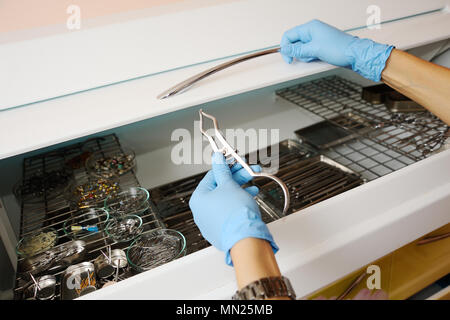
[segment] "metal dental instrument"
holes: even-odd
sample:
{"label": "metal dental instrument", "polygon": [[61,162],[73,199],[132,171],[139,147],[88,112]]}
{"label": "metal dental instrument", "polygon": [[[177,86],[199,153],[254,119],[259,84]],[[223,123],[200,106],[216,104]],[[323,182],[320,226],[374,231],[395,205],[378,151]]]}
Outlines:
{"label": "metal dental instrument", "polygon": [[[227,161],[232,158],[238,162],[251,176],[256,177],[263,177],[268,178],[273,180],[282,188],[284,195],[285,201],[284,203],[283,214],[286,214],[290,204],[290,197],[288,188],[282,180],[275,176],[267,173],[261,172],[254,172],[241,156],[239,156],[235,149],[228,143],[220,131],[217,120],[215,117],[204,112],[200,108],[199,112],[200,118],[199,125],[201,133],[208,139],[214,152],[218,152],[223,153]],[[215,136],[222,146],[220,149],[213,137],[206,132],[203,128],[203,116],[213,121]]]}
{"label": "metal dental instrument", "polygon": [[450,232],[447,233],[435,236],[429,237],[424,238],[418,241],[417,244],[418,245],[422,245],[433,242],[450,237]]}
{"label": "metal dental instrument", "polygon": [[280,51],[280,47],[264,50],[245,55],[227,62],[221,64],[206,70],[183,81],[179,83],[158,95],[156,99],[164,99],[173,96],[186,90],[194,84],[199,81],[219,71],[248,60],[265,55],[275,53]]}
{"label": "metal dental instrument", "polygon": [[29,275],[34,283],[35,285],[35,289],[40,290],[41,290],[41,289],[37,281],[31,273],[29,273]]}
{"label": "metal dental instrument", "polygon": [[367,273],[363,272],[351,283],[343,293],[336,298],[336,300],[343,300],[365,277]]}

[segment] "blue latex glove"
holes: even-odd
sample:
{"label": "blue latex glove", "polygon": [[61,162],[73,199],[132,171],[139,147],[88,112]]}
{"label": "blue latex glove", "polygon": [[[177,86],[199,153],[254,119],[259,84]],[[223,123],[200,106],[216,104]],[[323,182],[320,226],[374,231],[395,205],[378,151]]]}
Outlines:
{"label": "blue latex glove", "polygon": [[[233,166],[231,170],[227,164],[224,157],[221,153],[215,153],[212,158],[212,170],[208,172],[201,181],[192,195],[189,204],[194,216],[194,220],[205,239],[217,248],[225,252],[225,261],[228,265],[232,265],[230,254],[230,249],[240,240],[250,237],[264,239],[270,242],[274,252],[279,251],[266,225],[262,220],[257,203],[253,198],[259,191],[257,187],[253,186],[243,189],[241,186],[252,179],[248,172],[238,164]],[[255,172],[260,172],[261,168],[258,166],[251,166]]]}
{"label": "blue latex glove", "polygon": [[305,24],[293,28],[285,32],[282,38],[281,45],[281,53],[284,59],[288,63],[292,63],[293,58],[301,61],[308,62],[318,59],[340,67],[348,67],[368,79],[375,81],[380,81],[382,72],[391,52],[394,47],[388,45],[380,44],[368,39],[362,39],[348,34],[318,20],[313,20]]}

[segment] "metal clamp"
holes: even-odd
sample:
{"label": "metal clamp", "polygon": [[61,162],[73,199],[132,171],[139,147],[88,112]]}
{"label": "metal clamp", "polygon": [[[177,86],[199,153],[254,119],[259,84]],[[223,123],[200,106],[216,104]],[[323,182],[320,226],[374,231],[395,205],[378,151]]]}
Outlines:
{"label": "metal clamp", "polygon": [[[238,162],[252,177],[263,177],[268,178],[273,180],[282,188],[284,195],[285,201],[284,203],[283,214],[286,214],[290,204],[290,197],[288,188],[282,180],[275,176],[267,173],[261,172],[254,172],[252,169],[230,144],[226,140],[219,129],[218,123],[215,117],[204,112],[200,108],[199,112],[200,118],[199,125],[201,133],[207,138],[211,145],[213,151],[223,153],[226,158],[228,159],[232,158]],[[216,140],[203,129],[203,116],[213,121],[215,136],[218,141],[221,145],[221,147],[217,144]]]}
{"label": "metal clamp", "polygon": [[346,289],[345,291],[336,298],[336,300],[344,300],[344,298],[348,296],[353,289],[367,276],[366,272],[362,272]]}
{"label": "metal clamp", "polygon": [[206,70],[183,81],[179,83],[158,95],[156,99],[164,99],[173,96],[186,90],[194,84],[199,81],[219,71],[227,68],[239,63],[258,57],[269,54],[279,52],[281,47],[275,47],[277,48],[268,49],[252,53],[232,60],[221,64]]}

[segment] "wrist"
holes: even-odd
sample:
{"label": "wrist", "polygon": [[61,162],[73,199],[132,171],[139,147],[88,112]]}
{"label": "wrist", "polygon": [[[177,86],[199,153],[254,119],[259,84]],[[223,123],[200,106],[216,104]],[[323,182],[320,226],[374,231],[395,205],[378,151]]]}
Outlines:
{"label": "wrist", "polygon": [[279,249],[266,225],[262,220],[259,212],[244,206],[240,212],[233,213],[229,218],[222,231],[222,236],[224,240],[222,242],[225,253],[225,263],[233,267],[234,262],[231,257],[230,250],[240,241],[244,239],[251,238],[265,240],[270,246],[272,254],[276,253]]}
{"label": "wrist", "polygon": [[382,72],[386,66],[386,63],[394,47],[394,46],[377,43],[369,39],[361,39],[356,37],[347,45],[346,54],[349,58],[352,70],[366,78],[373,81],[380,81]]}
{"label": "wrist", "polygon": [[246,238],[237,242],[230,250],[231,257],[233,261],[238,287],[240,289],[253,282],[263,278],[272,277],[277,277],[281,276],[274,254],[271,244],[266,240],[255,238]]}

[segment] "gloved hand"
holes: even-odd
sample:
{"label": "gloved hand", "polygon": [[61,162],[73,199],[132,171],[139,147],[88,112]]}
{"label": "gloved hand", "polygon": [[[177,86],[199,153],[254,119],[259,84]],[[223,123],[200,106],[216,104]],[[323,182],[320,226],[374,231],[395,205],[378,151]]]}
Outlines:
{"label": "gloved hand", "polygon": [[340,67],[349,67],[366,78],[375,81],[380,81],[382,72],[391,52],[394,47],[388,45],[380,44],[368,39],[362,39],[348,34],[318,20],[313,20],[305,24],[293,28],[285,32],[282,38],[281,45],[281,53],[284,59],[288,63],[292,63],[293,58],[301,61],[308,62],[318,59]]}
{"label": "gloved hand", "polygon": [[[262,220],[257,203],[253,198],[259,191],[255,185],[244,189],[241,186],[253,179],[244,168],[238,164],[234,165],[232,169],[227,165],[224,156],[220,153],[215,153],[212,158],[212,170],[208,172],[201,181],[192,195],[189,204],[194,216],[194,220],[205,239],[217,248],[225,252],[225,261],[228,265],[232,265],[230,254],[230,249],[240,240],[250,237],[264,239],[270,242],[274,252],[279,251],[266,225]],[[255,172],[260,172],[261,168],[258,166],[251,166]]]}

